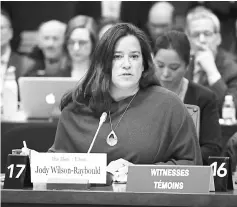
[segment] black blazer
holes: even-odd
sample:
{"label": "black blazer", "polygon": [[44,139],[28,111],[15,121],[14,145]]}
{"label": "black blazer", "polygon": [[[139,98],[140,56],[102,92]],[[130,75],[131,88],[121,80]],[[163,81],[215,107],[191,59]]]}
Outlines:
{"label": "black blazer", "polygon": [[32,60],[26,56],[18,54],[18,53],[12,51],[10,55],[9,61],[7,66],[8,70],[10,66],[14,66],[16,69],[15,73],[16,79],[17,83],[19,78],[19,77],[24,76],[25,72],[26,74],[28,63],[29,65]]}
{"label": "black blazer", "polygon": [[44,59],[43,55],[42,57],[36,55],[36,56],[31,54],[31,57],[33,57],[31,64],[29,64],[24,75],[24,76],[29,77],[70,77],[71,75],[71,71],[68,60],[66,56],[61,57],[59,67],[54,69],[55,70],[47,69],[45,66]]}
{"label": "black blazer", "polygon": [[10,55],[9,61],[7,66],[7,70],[8,70],[10,66],[14,66],[16,68],[15,73],[16,83],[17,81],[18,87],[18,100],[20,100],[20,96],[19,89],[18,79],[23,76],[24,76],[27,71],[28,65],[30,65],[31,64],[33,60],[30,58],[24,55],[21,55],[17,53],[12,51]]}
{"label": "black blazer", "polygon": [[210,156],[219,156],[221,152],[222,147],[221,142],[221,128],[219,124],[219,116],[217,104],[217,99],[215,93],[205,87],[190,81],[188,87],[184,100],[184,103],[187,104],[196,105],[200,107],[200,136],[199,140],[201,148],[203,160],[203,163],[207,165],[209,155]]}
{"label": "black blazer", "polygon": [[[226,94],[230,94],[233,96],[236,107],[237,105],[237,63],[236,63],[232,54],[228,52],[221,48],[219,48],[218,51],[215,62],[218,70],[220,72],[221,78],[221,79],[211,86],[208,84],[207,77],[204,78],[201,84],[207,87],[213,91],[217,95],[219,112],[221,115],[221,110],[225,96]],[[190,63],[189,68],[186,74],[185,75],[186,79],[193,80],[194,63],[193,58]]]}

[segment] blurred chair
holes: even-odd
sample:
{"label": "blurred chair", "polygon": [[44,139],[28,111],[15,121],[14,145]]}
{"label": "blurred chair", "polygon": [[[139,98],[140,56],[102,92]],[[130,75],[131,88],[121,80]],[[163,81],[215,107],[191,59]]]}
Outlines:
{"label": "blurred chair", "polygon": [[22,31],[20,35],[21,39],[18,50],[19,53],[28,54],[32,52],[34,47],[37,45],[37,31],[33,31],[35,30],[31,31]]}
{"label": "blurred chair", "polygon": [[199,106],[187,104],[185,104],[185,105],[188,110],[188,111],[192,118],[194,122],[195,128],[196,126],[197,136],[199,140],[200,128],[200,110]]}
{"label": "blurred chair", "polygon": [[6,165],[8,154],[11,154],[13,148],[14,149],[21,149],[23,146],[23,141],[26,141],[27,147],[31,149],[33,149],[39,152],[47,152],[48,150],[52,145],[54,141],[57,126],[55,125],[43,124],[37,124],[35,125],[30,125],[18,127],[12,129],[4,134],[2,134],[1,143],[1,173],[4,173]]}

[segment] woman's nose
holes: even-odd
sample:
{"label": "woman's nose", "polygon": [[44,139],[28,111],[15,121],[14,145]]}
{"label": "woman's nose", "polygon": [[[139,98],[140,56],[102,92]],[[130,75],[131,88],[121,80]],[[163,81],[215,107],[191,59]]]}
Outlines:
{"label": "woman's nose", "polygon": [[131,66],[131,64],[128,56],[127,58],[125,55],[124,59],[123,66],[125,69],[129,69]]}
{"label": "woman's nose", "polygon": [[166,66],[163,70],[163,73],[162,73],[164,77],[168,77],[169,75],[169,70]]}
{"label": "woman's nose", "polygon": [[73,49],[76,51],[80,49],[80,46],[78,42],[76,42],[75,44],[74,42]]}
{"label": "woman's nose", "polygon": [[46,42],[45,40],[45,44],[49,47],[52,47],[53,46],[55,41],[54,40],[50,38],[50,40],[49,38]]}
{"label": "woman's nose", "polygon": [[199,36],[199,42],[203,43],[206,42],[206,39],[204,34],[202,32]]}

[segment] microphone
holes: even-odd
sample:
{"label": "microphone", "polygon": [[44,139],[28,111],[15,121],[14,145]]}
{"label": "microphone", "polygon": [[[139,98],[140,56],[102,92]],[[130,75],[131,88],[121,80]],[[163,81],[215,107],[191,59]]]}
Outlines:
{"label": "microphone", "polygon": [[90,153],[96,139],[99,131],[101,127],[106,120],[107,116],[107,113],[105,112],[103,112],[100,118],[100,120],[99,125],[92,141],[89,148],[87,153]]}

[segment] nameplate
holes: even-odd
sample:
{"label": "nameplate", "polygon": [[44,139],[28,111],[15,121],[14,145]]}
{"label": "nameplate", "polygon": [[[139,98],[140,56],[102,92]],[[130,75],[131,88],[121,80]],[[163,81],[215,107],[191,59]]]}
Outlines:
{"label": "nameplate", "polygon": [[103,153],[89,153],[91,154],[83,153],[31,153],[31,179],[32,183],[79,183],[83,184],[87,183],[106,184],[106,172],[107,158],[107,154]]}
{"label": "nameplate", "polygon": [[175,165],[135,165],[133,166],[129,166],[128,171],[127,187],[126,191],[137,192],[163,192],[186,193],[207,193],[211,190],[214,190],[214,183],[211,166],[197,166]]}

